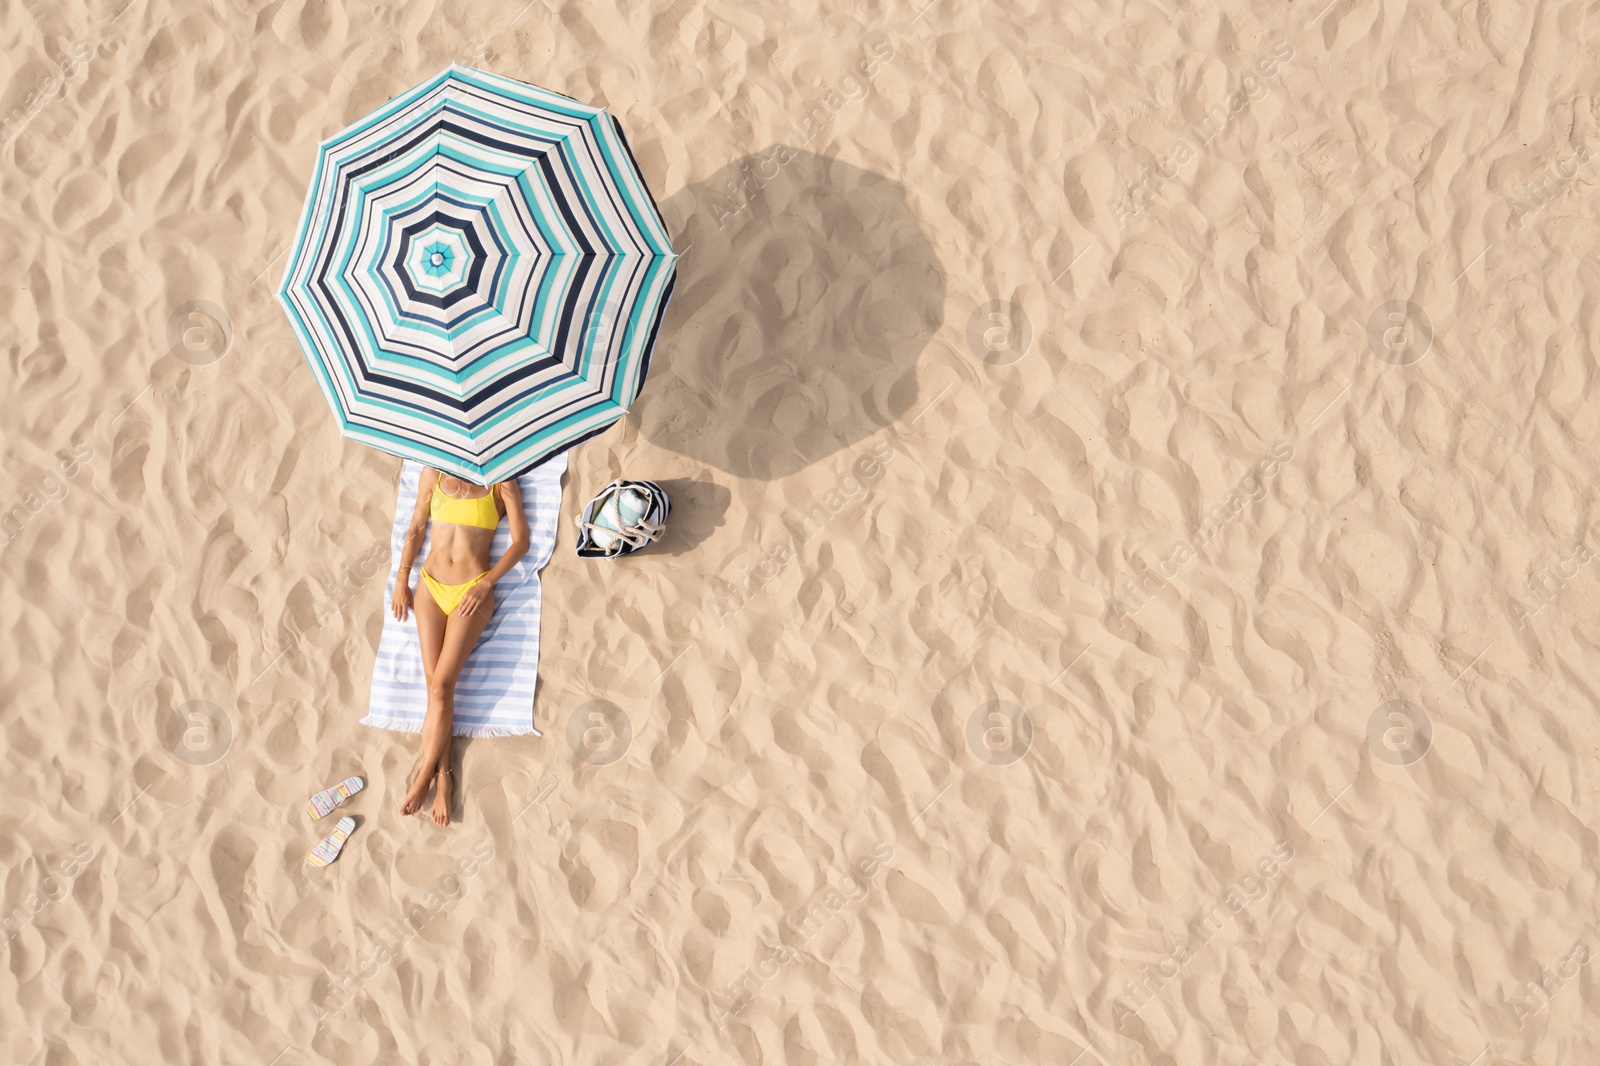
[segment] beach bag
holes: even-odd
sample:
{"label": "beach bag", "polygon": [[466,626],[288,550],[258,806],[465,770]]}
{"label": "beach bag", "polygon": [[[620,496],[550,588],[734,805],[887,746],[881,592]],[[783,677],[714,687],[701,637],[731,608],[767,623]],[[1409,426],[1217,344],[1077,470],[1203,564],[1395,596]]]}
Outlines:
{"label": "beach bag", "polygon": [[664,490],[656,482],[618,479],[606,486],[585,508],[577,520],[580,532],[576,552],[581,558],[615,558],[634,552],[658,540],[665,532],[665,522],[670,510],[670,502]]}

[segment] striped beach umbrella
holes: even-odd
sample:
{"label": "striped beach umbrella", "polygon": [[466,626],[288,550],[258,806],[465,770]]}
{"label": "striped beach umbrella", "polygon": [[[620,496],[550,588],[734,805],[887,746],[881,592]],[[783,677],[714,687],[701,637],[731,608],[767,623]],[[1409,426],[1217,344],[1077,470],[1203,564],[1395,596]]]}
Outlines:
{"label": "striped beach umbrella", "polygon": [[456,66],[381,107],[323,144],[278,297],[344,435],[481,484],[507,480],[606,428],[625,413],[643,383],[674,279],[675,258],[663,223],[617,120],[602,109],[505,77]]}

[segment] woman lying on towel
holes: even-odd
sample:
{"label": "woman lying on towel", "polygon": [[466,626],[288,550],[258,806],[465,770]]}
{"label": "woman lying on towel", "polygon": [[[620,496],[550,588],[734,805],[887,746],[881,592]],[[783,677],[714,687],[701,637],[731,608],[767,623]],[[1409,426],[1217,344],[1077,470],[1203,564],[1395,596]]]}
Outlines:
{"label": "woman lying on towel", "polygon": [[[431,468],[423,468],[414,510],[403,547],[392,603],[393,615],[403,622],[414,604],[429,700],[422,728],[422,759],[416,776],[402,802],[401,813],[409,816],[420,809],[434,780],[437,788],[431,814],[436,825],[446,826],[450,818],[452,770],[451,746],[455,685],[467,658],[494,611],[494,584],[510,571],[529,549],[530,534],[518,483],[514,480],[484,488]],[[503,515],[510,519],[511,546],[491,568],[489,559],[494,533]],[[421,567],[421,578],[413,594],[410,578],[413,564],[432,522],[430,550]]]}

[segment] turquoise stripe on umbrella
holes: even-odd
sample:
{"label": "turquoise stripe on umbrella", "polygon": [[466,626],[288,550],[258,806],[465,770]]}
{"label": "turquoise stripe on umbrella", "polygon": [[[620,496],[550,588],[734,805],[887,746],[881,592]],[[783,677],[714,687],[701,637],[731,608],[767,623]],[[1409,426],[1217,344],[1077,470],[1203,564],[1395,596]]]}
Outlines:
{"label": "turquoise stripe on umbrella", "polygon": [[676,257],[658,211],[615,119],[603,110],[500,75],[456,66],[394,99],[322,143],[278,296],[316,380],[346,436],[481,483],[508,479],[602,430],[622,417],[641,389],[675,280]]}

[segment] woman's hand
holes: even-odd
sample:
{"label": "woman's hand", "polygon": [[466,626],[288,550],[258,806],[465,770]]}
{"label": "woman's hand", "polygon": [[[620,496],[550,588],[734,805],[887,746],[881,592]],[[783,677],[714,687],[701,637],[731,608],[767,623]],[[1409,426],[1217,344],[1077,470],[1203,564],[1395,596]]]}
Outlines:
{"label": "woman's hand", "polygon": [[410,572],[402,572],[397,579],[391,603],[393,616],[398,620],[405,621],[412,603],[412,592],[409,582]]}
{"label": "woman's hand", "polygon": [[456,611],[457,614],[468,615],[476,614],[490,596],[492,592],[492,583],[485,579],[477,582],[463,594]]}

